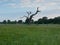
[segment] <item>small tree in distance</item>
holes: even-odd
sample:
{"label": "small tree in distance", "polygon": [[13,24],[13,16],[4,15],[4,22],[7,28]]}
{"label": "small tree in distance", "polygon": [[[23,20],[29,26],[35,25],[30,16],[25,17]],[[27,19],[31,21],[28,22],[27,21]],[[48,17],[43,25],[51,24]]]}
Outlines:
{"label": "small tree in distance", "polygon": [[24,22],[22,20],[18,20],[18,24],[22,24]]}
{"label": "small tree in distance", "polygon": [[7,21],[5,20],[4,19],[2,23],[4,24],[7,24]]}

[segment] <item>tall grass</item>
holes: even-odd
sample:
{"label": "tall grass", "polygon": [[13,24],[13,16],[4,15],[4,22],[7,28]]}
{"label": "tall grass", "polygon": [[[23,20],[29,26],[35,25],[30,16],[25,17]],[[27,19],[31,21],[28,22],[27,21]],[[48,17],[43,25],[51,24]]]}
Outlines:
{"label": "tall grass", "polygon": [[60,45],[60,25],[55,24],[57,25],[52,24],[44,25],[25,25],[21,24],[23,25],[15,24],[12,25],[11,23],[10,25],[8,24],[4,25],[0,25],[0,45]]}

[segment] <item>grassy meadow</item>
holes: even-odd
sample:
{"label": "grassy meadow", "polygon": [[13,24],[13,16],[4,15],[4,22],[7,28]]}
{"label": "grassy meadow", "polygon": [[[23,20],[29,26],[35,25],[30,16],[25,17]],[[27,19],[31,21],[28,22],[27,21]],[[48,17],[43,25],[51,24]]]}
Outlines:
{"label": "grassy meadow", "polygon": [[60,45],[60,25],[57,24],[53,25],[55,24],[50,24],[46,25],[48,24],[44,25],[46,24],[34,25],[30,25],[16,24],[11,25],[13,24],[5,24],[7,25],[1,24],[0,27],[0,45]]}

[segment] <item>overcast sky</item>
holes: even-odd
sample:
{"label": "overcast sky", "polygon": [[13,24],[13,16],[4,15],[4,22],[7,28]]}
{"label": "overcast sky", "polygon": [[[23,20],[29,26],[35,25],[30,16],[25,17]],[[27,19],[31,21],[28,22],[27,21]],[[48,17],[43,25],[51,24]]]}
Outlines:
{"label": "overcast sky", "polygon": [[9,20],[7,19],[11,20],[15,20],[24,19],[26,18],[19,18],[25,15],[27,15],[26,11],[31,11],[33,14],[35,12],[37,7],[39,7],[39,11],[40,10],[42,11],[35,16],[34,17],[35,21],[37,19],[45,16],[51,18],[55,17],[60,16],[60,0],[0,0],[0,21],[5,20]]}

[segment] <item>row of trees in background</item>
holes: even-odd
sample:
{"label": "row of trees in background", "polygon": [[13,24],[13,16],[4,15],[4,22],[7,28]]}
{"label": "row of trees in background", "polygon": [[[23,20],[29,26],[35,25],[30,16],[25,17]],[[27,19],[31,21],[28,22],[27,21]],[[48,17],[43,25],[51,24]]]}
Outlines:
{"label": "row of trees in background", "polygon": [[[56,17],[52,19],[50,18],[49,20],[48,17],[43,17],[41,18],[36,21],[32,20],[31,24],[60,24],[60,17]],[[17,20],[13,21],[7,20],[8,21],[4,20],[3,22],[0,22],[0,24],[28,24],[28,22],[29,20],[26,21],[26,19],[24,23],[22,20],[15,21]]]}
{"label": "row of trees in background", "polygon": [[0,24],[22,24],[24,22],[21,20],[17,20],[19,21],[14,20],[16,21],[6,20],[2,20],[4,21],[0,22]]}
{"label": "row of trees in background", "polygon": [[56,17],[52,19],[53,18],[48,19],[47,17],[43,17],[43,18],[38,19],[38,21],[33,22],[36,24],[60,24],[60,17]]}

